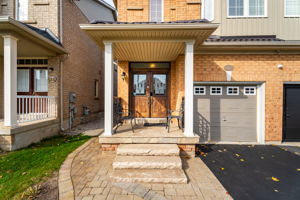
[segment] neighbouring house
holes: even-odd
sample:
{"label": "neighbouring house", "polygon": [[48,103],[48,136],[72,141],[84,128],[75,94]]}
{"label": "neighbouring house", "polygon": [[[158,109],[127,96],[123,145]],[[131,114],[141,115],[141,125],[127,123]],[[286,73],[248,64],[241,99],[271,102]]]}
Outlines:
{"label": "neighbouring house", "polygon": [[[0,61],[0,148],[7,150],[13,150],[21,148],[72,127],[99,117],[103,111],[103,51],[99,49],[97,44],[79,28],[79,24],[89,22],[91,17],[98,20],[107,20],[114,21],[116,17],[115,9],[103,1],[97,0],[76,1],[68,0],[52,0],[42,1],[20,0],[1,0],[0,11]],[[98,13],[106,13],[104,15]]]}
{"label": "neighbouring house", "polygon": [[[99,137],[103,151],[114,151],[119,144],[128,143],[177,143],[182,150],[193,154],[196,143],[210,143],[229,142],[262,144],[267,143],[280,143],[284,141],[300,141],[300,82],[300,0],[164,0],[114,0],[118,13],[118,20],[114,22],[95,20],[88,24],[79,25],[105,52],[105,132]],[[180,135],[150,133],[146,135],[113,133],[113,70],[116,63],[118,71],[118,92],[117,96],[121,101],[123,107],[133,111],[136,118],[141,118],[147,122],[154,122],[158,119],[166,119],[169,109],[179,109],[184,96],[184,132]]]}

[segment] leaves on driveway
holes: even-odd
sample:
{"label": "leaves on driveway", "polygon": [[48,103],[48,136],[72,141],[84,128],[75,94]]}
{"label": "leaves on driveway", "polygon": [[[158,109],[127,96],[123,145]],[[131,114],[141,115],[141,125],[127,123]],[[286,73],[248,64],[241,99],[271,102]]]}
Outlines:
{"label": "leaves on driveway", "polygon": [[272,180],[276,182],[279,182],[279,179],[275,177],[272,177]]}

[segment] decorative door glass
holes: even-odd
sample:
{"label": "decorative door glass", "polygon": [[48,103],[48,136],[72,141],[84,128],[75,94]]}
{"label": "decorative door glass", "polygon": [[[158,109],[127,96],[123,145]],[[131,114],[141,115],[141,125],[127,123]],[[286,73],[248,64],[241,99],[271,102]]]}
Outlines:
{"label": "decorative door glass", "polygon": [[154,74],[153,77],[153,90],[155,95],[166,95],[167,83],[166,85],[167,81],[167,75],[165,74]]}
{"label": "decorative door glass", "polygon": [[145,74],[134,74],[133,79],[134,77],[133,84],[133,95],[144,95],[146,94],[147,80],[147,75]]}

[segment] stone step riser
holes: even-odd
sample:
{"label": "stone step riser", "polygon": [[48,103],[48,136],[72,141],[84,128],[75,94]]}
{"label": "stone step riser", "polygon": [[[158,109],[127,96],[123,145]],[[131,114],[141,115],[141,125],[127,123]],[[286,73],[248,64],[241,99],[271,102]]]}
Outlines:
{"label": "stone step riser", "polygon": [[114,170],[111,176],[111,179],[116,182],[145,183],[166,183],[164,184],[171,183],[169,184],[187,183],[187,179],[182,169],[116,169],[118,170]]}
{"label": "stone step riser", "polygon": [[113,169],[181,169],[182,167],[182,163],[145,163],[134,162],[126,163],[122,163],[114,162],[113,165]]}
{"label": "stone step riser", "polygon": [[177,145],[175,144],[159,145],[161,144],[135,144],[133,145],[120,145],[117,150],[116,153],[117,155],[126,156],[178,156],[180,152],[180,151]]}

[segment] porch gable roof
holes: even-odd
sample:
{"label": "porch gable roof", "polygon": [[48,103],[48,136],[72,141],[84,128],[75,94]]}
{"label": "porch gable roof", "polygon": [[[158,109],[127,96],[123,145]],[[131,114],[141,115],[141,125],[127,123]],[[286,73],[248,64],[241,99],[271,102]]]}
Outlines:
{"label": "porch gable roof", "polygon": [[199,46],[215,31],[219,24],[212,24],[205,20],[191,20],[189,21],[163,22],[117,22],[95,21],[90,24],[83,24],[79,26],[92,38],[97,42],[100,47],[103,47],[104,42],[112,42],[113,44],[114,58],[123,61],[170,61],[175,60],[178,55],[184,53],[184,42],[191,41],[195,41],[195,49]]}
{"label": "porch gable roof", "polygon": [[[19,39],[18,44],[18,56],[25,56],[23,57],[32,56],[55,56],[58,54],[65,54],[68,52],[64,48],[51,34],[48,30],[39,29],[22,23],[11,18],[6,16],[0,16],[0,35],[12,35]],[[3,46],[3,40],[0,39],[0,45]],[[3,51],[0,50],[0,55],[3,55]]]}

